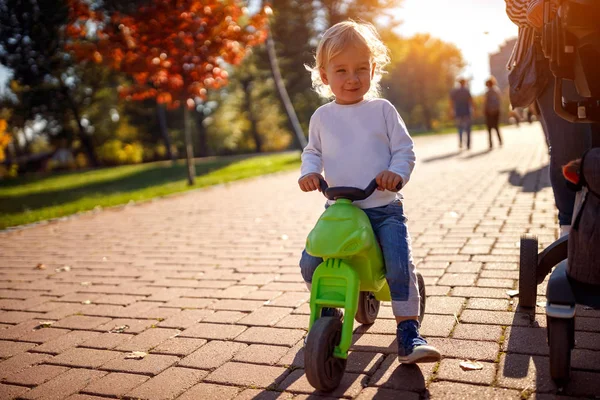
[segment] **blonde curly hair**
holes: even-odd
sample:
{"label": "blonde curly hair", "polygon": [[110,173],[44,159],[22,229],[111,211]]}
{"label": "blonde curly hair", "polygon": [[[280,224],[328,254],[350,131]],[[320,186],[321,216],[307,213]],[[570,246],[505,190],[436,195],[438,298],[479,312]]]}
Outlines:
{"label": "blonde curly hair", "polygon": [[381,39],[375,27],[369,23],[348,20],[336,24],[325,31],[318,45],[316,53],[314,66],[305,65],[306,69],[311,73],[312,85],[313,89],[322,97],[329,99],[333,98],[334,95],[329,86],[321,80],[320,70],[326,68],[328,62],[340,53],[348,46],[353,44],[357,44],[366,46],[370,54],[370,61],[375,64],[375,68],[374,75],[371,81],[371,87],[365,98],[370,99],[380,97],[380,87],[379,83],[384,73],[384,67],[390,62],[389,51]]}

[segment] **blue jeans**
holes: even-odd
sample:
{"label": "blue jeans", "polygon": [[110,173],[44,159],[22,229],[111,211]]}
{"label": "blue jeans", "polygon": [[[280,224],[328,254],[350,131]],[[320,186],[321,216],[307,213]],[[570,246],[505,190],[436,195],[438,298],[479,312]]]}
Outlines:
{"label": "blue jeans", "polygon": [[462,147],[463,139],[463,130],[466,134],[466,145],[467,149],[470,149],[471,143],[471,117],[467,115],[467,116],[456,116],[456,122],[458,130],[459,140],[459,147]]}
{"label": "blue jeans", "polygon": [[[590,124],[572,123],[563,119],[555,113],[553,105],[554,97],[554,81],[552,78],[537,100],[541,116],[541,120],[549,145],[550,163],[549,167],[550,180],[558,210],[559,225],[571,225],[575,200],[575,193],[567,187],[566,181],[562,173],[562,166],[573,160],[581,157],[592,145],[592,130]],[[568,100],[574,100],[578,98],[573,81],[563,80],[563,96]]]}
{"label": "blue jeans", "polygon": [[[367,214],[380,245],[382,251],[386,269],[386,279],[389,285],[391,294],[393,311],[395,316],[419,316],[419,300],[418,283],[416,275],[416,269],[413,262],[411,251],[410,238],[407,228],[402,204],[398,201],[385,206],[372,208],[362,210]],[[303,278],[307,283],[311,283],[313,274],[323,259],[309,255],[304,249],[300,262],[300,267]]]}

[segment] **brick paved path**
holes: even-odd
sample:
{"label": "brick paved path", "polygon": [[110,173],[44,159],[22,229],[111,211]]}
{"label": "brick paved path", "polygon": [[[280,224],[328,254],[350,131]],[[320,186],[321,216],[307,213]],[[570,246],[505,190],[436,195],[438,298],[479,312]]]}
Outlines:
{"label": "brick paved path", "polygon": [[[296,188],[296,173],[284,173],[194,192],[152,202],[83,215],[70,219],[0,234],[0,398],[84,400],[114,398],[169,399],[308,399],[314,395],[303,374],[302,340],[307,325],[308,295],[296,265],[306,235],[322,210],[323,199],[316,193],[303,194]],[[442,363],[417,366],[399,365],[395,359],[395,326],[389,303],[384,306],[375,325],[357,328],[343,385],[330,396],[363,399],[484,399],[555,398],[549,375],[545,322],[542,308],[534,322],[516,311],[517,300],[511,300],[505,292],[517,287],[518,238],[524,231],[538,234],[544,246],[556,236],[553,199],[543,167],[547,160],[540,127],[504,128],[506,147],[492,152],[485,151],[487,137],[477,132],[473,150],[457,155],[455,135],[419,138],[415,141],[420,162],[405,193],[415,256],[428,286],[427,312],[421,331],[445,355]],[[600,315],[582,308],[577,321],[577,346],[573,355],[573,379],[566,395],[585,399],[600,394]],[[464,372],[458,365],[464,359],[481,360],[483,370]],[[124,358],[132,350],[149,353],[141,360]],[[53,322],[40,329],[40,320]],[[47,269],[36,269],[37,263],[45,263]],[[69,265],[70,271],[54,270]]]}

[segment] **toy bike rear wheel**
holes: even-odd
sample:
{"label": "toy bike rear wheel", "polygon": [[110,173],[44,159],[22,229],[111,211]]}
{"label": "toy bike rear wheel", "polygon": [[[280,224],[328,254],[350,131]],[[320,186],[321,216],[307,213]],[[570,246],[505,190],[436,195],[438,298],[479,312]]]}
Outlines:
{"label": "toy bike rear wheel", "polygon": [[571,351],[574,345],[574,318],[569,319],[555,318],[547,316],[548,339],[550,359],[550,369],[551,377],[559,387],[564,385],[569,381],[570,371]]}
{"label": "toy bike rear wheel", "polygon": [[339,319],[332,317],[322,317],[315,321],[308,335],[304,352],[306,377],[309,382],[315,389],[326,392],[331,391],[338,387],[343,376],[345,369],[347,360],[335,357],[333,353],[335,347],[339,344],[341,335],[342,323]]}
{"label": "toy bike rear wheel", "polygon": [[537,288],[537,276],[538,254],[538,243],[537,238],[524,236],[520,241],[520,254],[519,277],[519,305],[522,307],[533,308],[536,306]]}
{"label": "toy bike rear wheel", "polygon": [[380,301],[376,299],[372,292],[360,292],[359,296],[357,312],[355,316],[355,320],[359,323],[369,325],[374,323],[377,317],[380,307]]}
{"label": "toy bike rear wheel", "polygon": [[418,317],[419,323],[422,323],[423,318],[425,313],[426,299],[426,292],[424,279],[421,273],[417,272],[418,285],[419,289],[420,301],[419,315]]}

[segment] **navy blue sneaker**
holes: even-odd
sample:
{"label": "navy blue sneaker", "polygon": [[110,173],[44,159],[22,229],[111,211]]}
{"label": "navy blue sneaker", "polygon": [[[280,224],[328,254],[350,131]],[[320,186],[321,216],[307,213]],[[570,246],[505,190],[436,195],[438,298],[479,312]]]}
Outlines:
{"label": "navy blue sneaker", "polygon": [[407,364],[436,362],[441,359],[441,354],[435,347],[428,345],[426,340],[420,336],[418,329],[419,325],[418,321],[414,320],[406,320],[398,324],[397,331],[398,353],[398,362]]}

